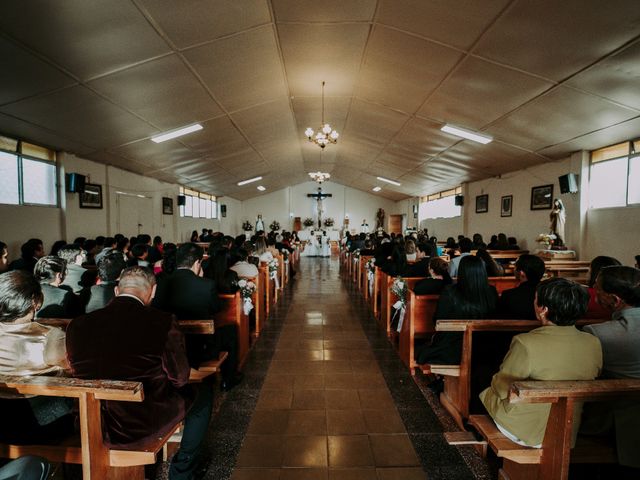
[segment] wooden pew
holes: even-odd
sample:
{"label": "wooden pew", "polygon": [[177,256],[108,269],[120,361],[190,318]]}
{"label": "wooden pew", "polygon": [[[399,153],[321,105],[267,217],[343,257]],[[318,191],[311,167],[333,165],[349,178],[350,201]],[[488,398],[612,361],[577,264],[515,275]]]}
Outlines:
{"label": "wooden pew", "polygon": [[379,305],[379,309],[378,314],[376,319],[380,327],[381,328],[388,332],[387,328],[385,326],[386,321],[385,314],[387,309],[388,297],[387,293],[389,288],[389,276],[384,272],[380,268],[380,279],[378,287]]}
{"label": "wooden pew", "polygon": [[381,269],[376,266],[375,269],[373,283],[374,283],[373,290],[370,301],[373,314],[374,318],[378,320],[380,313],[380,296],[382,280],[383,273]]}
{"label": "wooden pew", "polygon": [[230,324],[237,324],[238,334],[238,369],[241,370],[247,358],[249,352],[251,335],[248,316],[244,314],[242,304],[243,304],[240,292],[233,294],[225,294],[219,295],[223,305],[223,309],[214,316],[214,322],[217,327]]}
{"label": "wooden pew", "polygon": [[265,317],[268,318],[271,310],[275,303],[275,294],[277,289],[275,287],[275,281],[272,279],[270,277],[268,266],[266,263],[261,263],[259,268],[260,274],[263,280],[264,285]]}
{"label": "wooden pew", "polygon": [[511,385],[509,396],[509,403],[551,403],[551,409],[541,448],[537,449],[519,445],[511,441],[500,432],[491,418],[486,415],[472,415],[469,421],[487,441],[489,446],[504,461],[498,478],[514,480],[538,479],[543,480],[567,480],[569,473],[569,463],[616,463],[615,448],[605,440],[578,436],[575,448],[571,449],[573,421],[573,413],[575,402],[593,402],[635,398],[640,398],[640,379],[617,379],[613,380],[572,381],[520,381]]}
{"label": "wooden pew", "polygon": [[416,338],[426,338],[432,335],[435,331],[435,326],[432,319],[436,308],[439,295],[416,295],[411,288],[408,292],[407,304],[405,316],[402,328],[399,334],[398,345],[398,351],[400,358],[414,376],[415,372],[415,368],[419,366],[415,361],[415,342]]}
{"label": "wooden pew", "polygon": [[0,391],[30,395],[36,395],[71,398],[77,399],[79,403],[80,427],[80,436],[75,441],[58,445],[22,445],[0,444],[0,456],[6,458],[17,458],[24,455],[39,455],[53,462],[82,464],[83,480],[144,480],[144,465],[154,464],[158,453],[178,427],[178,423],[164,436],[155,438],[139,450],[132,451],[110,448],[103,442],[101,411],[101,402],[105,400],[142,402],[143,398],[143,388],[141,383],[133,382],[102,380],[83,380],[72,378],[41,376],[20,377],[0,375]]}
{"label": "wooden pew", "polygon": [[[387,286],[382,292],[385,308],[381,310],[382,319],[381,320],[381,324],[388,336],[392,336],[391,327],[391,322],[394,312],[393,306],[399,299],[392,291],[393,284],[397,277],[393,277],[386,275],[387,281]],[[424,279],[424,277],[403,277],[403,279],[407,284],[408,290],[412,290],[417,282]]]}
{"label": "wooden pew", "polygon": [[[186,334],[214,334],[214,321],[210,320],[179,320],[178,323],[182,332]],[[56,318],[38,318],[33,320],[40,324],[56,327],[65,330],[72,319]]]}
{"label": "wooden pew", "polygon": [[[432,373],[444,376],[444,391],[440,396],[441,404],[452,416],[460,428],[464,429],[464,423],[470,416],[470,402],[475,399],[480,392],[472,391],[472,380],[474,376],[473,348],[474,334],[482,332],[505,333],[517,334],[529,331],[542,326],[538,320],[515,320],[487,319],[485,320],[438,320],[436,324],[436,332],[458,332],[463,335],[460,365],[424,365],[420,366],[423,373]],[[496,364],[488,365],[492,373],[496,373],[503,358],[510,346],[507,341],[503,344],[491,346],[494,350],[492,357]],[[578,326],[605,321],[607,319],[587,319],[576,322]],[[482,388],[489,386],[490,378],[487,378]],[[479,380],[476,375],[475,380]]]}
{"label": "wooden pew", "polygon": [[490,285],[493,285],[496,289],[498,294],[501,295],[503,291],[509,289],[514,288],[519,285],[519,281],[513,276],[504,276],[500,277],[488,277],[488,281]]}

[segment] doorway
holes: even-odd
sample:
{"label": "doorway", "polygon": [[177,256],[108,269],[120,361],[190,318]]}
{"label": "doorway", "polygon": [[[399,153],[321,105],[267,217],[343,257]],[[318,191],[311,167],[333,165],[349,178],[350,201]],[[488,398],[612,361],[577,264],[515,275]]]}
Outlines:
{"label": "doorway", "polygon": [[154,234],[153,209],[153,203],[151,198],[138,196],[134,194],[116,193],[117,216],[116,233],[121,233],[128,237],[145,233],[152,235]]}
{"label": "doorway", "polygon": [[402,231],[403,223],[403,215],[389,215],[389,233],[401,234],[403,230]]}

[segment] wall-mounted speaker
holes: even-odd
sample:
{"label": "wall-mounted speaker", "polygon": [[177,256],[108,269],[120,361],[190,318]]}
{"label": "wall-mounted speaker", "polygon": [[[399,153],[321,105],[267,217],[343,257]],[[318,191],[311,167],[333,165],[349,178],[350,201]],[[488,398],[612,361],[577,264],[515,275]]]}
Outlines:
{"label": "wall-mounted speaker", "polygon": [[177,202],[178,206],[185,206],[186,202],[186,196],[184,195],[179,195],[177,198]]}
{"label": "wall-mounted speaker", "polygon": [[221,214],[222,217],[226,217],[227,213],[227,206],[223,204],[223,205],[220,206],[220,210]]}
{"label": "wall-mounted speaker", "polygon": [[569,193],[578,193],[578,179],[576,174],[571,173],[560,176],[559,179],[560,190],[562,194]]}
{"label": "wall-mounted speaker", "polygon": [[454,201],[455,205],[458,206],[463,206],[464,204],[464,199],[463,195],[456,195]]}
{"label": "wall-mounted speaker", "polygon": [[86,180],[85,176],[75,173],[68,173],[65,179],[66,187],[66,191],[70,193],[81,193],[84,191]]}

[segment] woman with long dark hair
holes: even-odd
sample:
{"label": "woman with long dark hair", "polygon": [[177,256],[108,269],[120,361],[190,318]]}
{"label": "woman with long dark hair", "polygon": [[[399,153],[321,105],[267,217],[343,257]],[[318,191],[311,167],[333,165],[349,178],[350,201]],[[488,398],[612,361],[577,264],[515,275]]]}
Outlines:
{"label": "woman with long dark hair", "polygon": [[391,276],[402,276],[406,275],[407,267],[407,259],[404,247],[402,244],[396,244],[392,246],[391,259],[386,262],[381,268],[384,273]]}
{"label": "woman with long dark hair", "polygon": [[587,313],[587,318],[610,318],[612,311],[603,307],[597,302],[595,285],[597,277],[602,268],[610,266],[618,266],[622,265],[617,259],[607,256],[596,256],[591,262],[589,272],[588,288],[589,298]]}
{"label": "woman with long dark hair", "polygon": [[[496,288],[488,284],[486,269],[483,262],[480,258],[470,255],[462,258],[458,270],[457,283],[444,288],[440,297],[433,319],[434,323],[440,319],[485,319],[496,311],[498,296]],[[416,352],[416,359],[419,364],[431,363],[438,364],[457,364],[460,360],[462,344],[462,334],[455,332],[440,332],[433,336],[431,344],[425,345]]]}
{"label": "woman with long dark hair", "polygon": [[205,276],[214,280],[218,292],[224,294],[230,294],[235,293],[238,289],[238,283],[239,279],[238,274],[234,271],[229,269],[229,264],[230,254],[228,250],[223,248],[213,252],[213,256],[210,256],[207,268],[205,271]]}

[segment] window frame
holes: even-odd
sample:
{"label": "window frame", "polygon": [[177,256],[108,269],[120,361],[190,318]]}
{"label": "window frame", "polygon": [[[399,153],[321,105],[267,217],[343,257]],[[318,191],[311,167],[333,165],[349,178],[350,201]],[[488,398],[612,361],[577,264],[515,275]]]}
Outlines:
{"label": "window frame", "polygon": [[[591,199],[589,202],[589,209],[597,210],[598,209],[623,208],[631,206],[640,206],[640,201],[631,203],[629,201],[630,171],[632,159],[640,158],[640,151],[636,151],[636,145],[640,144],[638,138],[594,150],[590,152],[589,173],[589,187],[591,190],[593,167],[595,165],[603,165],[609,162],[615,161],[626,158],[626,173],[625,186],[624,205],[604,206],[595,206],[591,205]],[[621,146],[625,144],[628,146],[625,154],[615,155],[608,158],[598,158],[598,156],[610,152],[622,153],[624,150]]]}
{"label": "window frame", "polygon": [[[50,208],[60,208],[60,197],[59,168],[56,157],[56,152],[52,150],[54,160],[48,160],[30,155],[26,155],[22,153],[23,140],[16,140],[16,151],[0,148],[0,152],[16,156],[18,179],[18,204],[0,202],[0,205],[15,206],[32,206]],[[25,202],[24,197],[24,172],[23,159],[54,166],[54,186],[55,204]],[[45,150],[51,150],[44,147],[39,147]],[[33,144],[28,144],[36,147],[40,146]]]}
{"label": "window frame", "polygon": [[[448,197],[454,197],[457,195],[461,195],[462,191],[462,187],[458,185],[457,187],[448,189],[443,191],[432,194],[430,194],[420,197],[419,211],[422,206],[426,204],[444,199]],[[420,217],[420,220],[443,220],[461,217],[463,213],[463,209],[460,205],[460,212],[456,215],[445,217]],[[424,206],[422,210],[424,213]]]}
{"label": "window frame", "polygon": [[[217,219],[217,196],[200,192],[181,186],[179,189],[179,194],[189,199],[192,204],[191,215],[186,215],[186,200],[185,202],[185,206],[180,206],[179,213],[180,218],[189,218],[207,220]],[[197,202],[198,204],[198,216],[194,216],[193,211],[193,205]],[[207,216],[207,205],[210,205],[211,212],[210,216]],[[199,208],[204,206],[204,209]]]}

